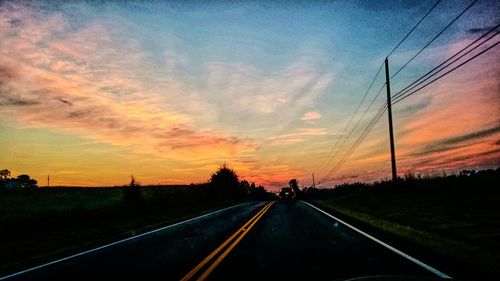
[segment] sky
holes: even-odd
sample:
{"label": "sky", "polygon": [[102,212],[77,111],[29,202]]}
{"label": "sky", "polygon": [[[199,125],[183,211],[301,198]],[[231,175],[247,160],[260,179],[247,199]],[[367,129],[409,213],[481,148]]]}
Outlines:
{"label": "sky", "polygon": [[[217,167],[225,163],[236,170],[240,177],[272,189],[280,188],[295,177],[301,186],[310,184],[312,172],[320,180],[335,166],[386,100],[385,88],[376,96],[385,81],[385,73],[381,72],[350,125],[346,126],[369,85],[388,53],[432,6],[434,1],[290,1],[268,3],[264,1],[141,1],[137,2],[89,1],[1,1],[0,6],[0,169],[10,169],[13,175],[28,174],[44,186],[48,174],[52,185],[87,186],[107,186],[127,184],[132,174],[141,184],[184,184],[206,182]],[[500,51],[497,46],[473,61],[414,95],[393,106],[396,155],[399,175],[450,173],[465,169],[496,168],[500,165]],[[500,2],[492,0],[480,0],[390,81],[393,95],[500,22]],[[385,113],[367,137],[340,169],[321,186],[347,181],[371,181],[389,178],[391,172],[387,117]],[[389,58],[390,72],[394,73],[472,1],[442,0],[435,9]],[[499,40],[498,35],[483,48]],[[346,138],[358,121],[360,125]]]}

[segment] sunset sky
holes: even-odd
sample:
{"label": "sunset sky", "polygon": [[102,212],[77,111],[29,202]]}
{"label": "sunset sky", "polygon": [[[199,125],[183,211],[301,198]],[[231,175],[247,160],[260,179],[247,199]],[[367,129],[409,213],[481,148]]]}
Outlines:
{"label": "sunset sky", "polygon": [[[435,1],[345,1],[279,2],[176,1],[166,4],[159,1],[95,4],[91,1],[43,2],[1,1],[0,6],[0,169],[8,169],[15,175],[27,173],[45,186],[47,174],[51,176],[51,185],[102,186],[127,184],[132,173],[142,184],[178,184],[204,182],[220,164],[227,163],[243,178],[271,188],[279,188],[293,178],[307,185],[313,172],[320,178],[337,163],[340,157],[327,161],[335,141],[347,133],[343,130],[386,55],[433,5]],[[495,168],[500,166],[500,47],[495,47],[477,59],[393,107],[396,150],[399,173],[437,173],[469,169]],[[492,27],[500,23],[500,1],[480,0],[390,82],[394,94]],[[325,186],[344,181],[385,179],[391,174],[386,113],[355,153]],[[443,0],[428,17],[389,59],[392,74],[466,7],[471,1]],[[339,157],[348,149],[385,100],[385,88],[353,134],[340,149]],[[359,118],[384,82],[385,76],[381,74],[353,122]],[[500,40],[498,35],[484,47]]]}

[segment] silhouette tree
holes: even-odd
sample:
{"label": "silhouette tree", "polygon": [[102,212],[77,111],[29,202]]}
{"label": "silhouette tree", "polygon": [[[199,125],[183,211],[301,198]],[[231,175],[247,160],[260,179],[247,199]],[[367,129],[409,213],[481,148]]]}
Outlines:
{"label": "silhouette tree", "polygon": [[142,201],[142,196],[141,192],[140,183],[136,181],[135,177],[132,174],[131,177],[130,184],[122,189],[123,195],[123,199],[125,203],[135,205],[139,205]]}
{"label": "silhouette tree", "polygon": [[0,188],[4,188],[6,186],[6,182],[10,179],[11,175],[10,171],[6,169],[2,170],[0,170]]}
{"label": "silhouette tree", "polygon": [[256,187],[254,183],[252,183],[250,188],[251,192],[250,195],[251,199],[256,200],[270,200],[275,199],[273,194],[266,191],[264,187],[261,185],[260,185]]}
{"label": "silhouette tree", "polygon": [[477,173],[476,172],[475,170],[469,170],[465,169],[465,170],[460,171],[459,176],[465,176],[465,177],[469,176],[473,176]]}
{"label": "silhouette tree", "polygon": [[240,183],[240,187],[241,189],[244,193],[249,194],[251,190],[250,189],[250,185],[248,181],[244,180],[243,179]]}
{"label": "silhouette tree", "polygon": [[291,179],[289,182],[289,187],[292,189],[296,196],[299,196],[300,190],[298,186],[298,181],[295,179]]}
{"label": "silhouette tree", "polygon": [[240,184],[237,173],[233,169],[229,168],[226,164],[222,164],[216,172],[211,175],[210,186],[218,190],[226,190],[235,191],[239,189]]}
{"label": "silhouette tree", "polygon": [[37,181],[33,179],[31,179],[28,175],[22,174],[24,175],[20,175],[16,178],[17,186],[20,188],[34,188],[38,187],[37,185]]}
{"label": "silhouette tree", "polygon": [[136,181],[135,177],[132,174],[131,177],[131,181],[129,185],[131,187],[140,187],[140,183]]}
{"label": "silhouette tree", "polygon": [[4,170],[0,170],[0,180],[4,181],[10,178],[11,176],[11,172],[9,170],[5,169]]}

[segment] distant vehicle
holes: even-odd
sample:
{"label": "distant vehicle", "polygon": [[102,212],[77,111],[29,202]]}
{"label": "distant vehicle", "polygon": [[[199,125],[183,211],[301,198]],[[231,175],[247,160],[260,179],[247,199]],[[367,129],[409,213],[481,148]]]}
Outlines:
{"label": "distant vehicle", "polygon": [[279,196],[281,200],[282,201],[295,201],[296,197],[296,195],[292,189],[293,188],[282,188],[280,194],[279,192]]}

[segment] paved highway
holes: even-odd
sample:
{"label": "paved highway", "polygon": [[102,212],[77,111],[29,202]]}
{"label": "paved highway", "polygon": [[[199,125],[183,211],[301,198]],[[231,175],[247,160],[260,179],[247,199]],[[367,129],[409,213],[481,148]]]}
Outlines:
{"label": "paved highway", "polygon": [[[416,276],[416,280],[439,277],[440,271],[432,272],[433,268],[429,268],[410,257],[374,238],[360,232],[325,214],[304,202],[289,203],[279,202],[244,203],[243,204],[158,230],[151,233],[113,244],[17,274],[5,280],[91,280],[95,279],[176,280],[345,280],[359,277],[389,275]],[[407,276],[400,280],[408,280]]]}

